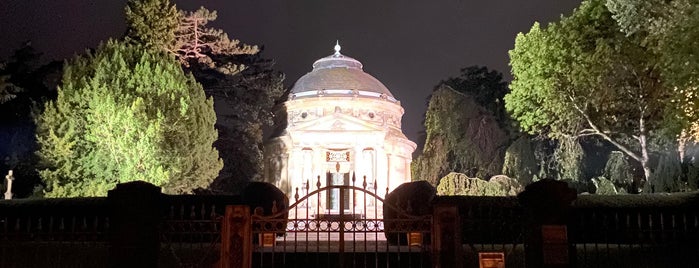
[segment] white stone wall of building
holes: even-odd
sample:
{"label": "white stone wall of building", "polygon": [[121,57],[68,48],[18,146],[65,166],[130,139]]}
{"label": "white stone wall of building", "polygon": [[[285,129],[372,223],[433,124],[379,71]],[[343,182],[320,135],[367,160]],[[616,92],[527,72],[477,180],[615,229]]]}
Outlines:
{"label": "white stone wall of building", "polygon": [[[401,184],[410,181],[410,164],[416,145],[401,132],[401,118],[404,112],[403,108],[383,84],[368,74],[363,72],[361,63],[353,59],[340,54],[338,49],[334,55],[315,61],[313,71],[299,79],[292,90],[290,97],[281,108],[287,115],[287,128],[278,136],[271,139],[265,147],[265,179],[279,187],[286,193],[292,202],[296,200],[297,188],[299,197],[316,190],[319,181],[322,188],[327,186],[326,176],[328,172],[341,174],[335,175],[337,180],[349,176],[349,185],[353,185],[350,177],[355,176],[354,186],[363,187],[365,175],[368,189],[382,197]],[[327,193],[323,193],[318,204],[318,198],[313,198],[306,204],[312,208],[322,208],[317,213],[327,213]],[[364,209],[364,201],[351,199],[351,207]],[[349,155],[349,160],[341,157],[327,162],[328,151],[337,157]]]}

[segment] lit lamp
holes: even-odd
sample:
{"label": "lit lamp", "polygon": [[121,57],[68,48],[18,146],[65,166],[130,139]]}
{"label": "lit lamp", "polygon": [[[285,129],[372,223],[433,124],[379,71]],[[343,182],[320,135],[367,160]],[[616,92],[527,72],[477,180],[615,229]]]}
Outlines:
{"label": "lit lamp", "polygon": [[[258,243],[263,247],[273,247],[275,244],[276,237],[275,233],[271,232],[264,232],[258,234]],[[254,214],[260,216],[263,214],[263,208],[259,207],[255,207]],[[275,201],[273,207],[276,207],[276,203]]]}
{"label": "lit lamp", "polygon": [[418,232],[412,232],[408,233],[408,242],[409,246],[421,246],[423,242],[422,233]]}
{"label": "lit lamp", "polygon": [[258,238],[262,247],[272,247],[274,246],[276,241],[276,237],[274,233],[261,233]]}
{"label": "lit lamp", "polygon": [[505,266],[504,252],[480,252],[478,253],[479,259],[479,267],[482,268],[504,268]]}

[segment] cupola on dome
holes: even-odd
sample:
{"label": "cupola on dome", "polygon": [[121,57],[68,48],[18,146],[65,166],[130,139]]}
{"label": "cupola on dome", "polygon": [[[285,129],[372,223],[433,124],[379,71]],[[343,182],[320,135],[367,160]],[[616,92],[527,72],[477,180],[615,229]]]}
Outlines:
{"label": "cupola on dome", "polygon": [[378,80],[369,74],[364,72],[362,63],[355,59],[341,54],[339,44],[336,44],[335,49],[335,54],[316,60],[313,65],[313,70],[300,78],[294,85],[291,91],[290,98],[295,98],[312,97],[320,95],[339,96],[343,95],[381,98],[395,102],[396,100],[389,90]]}

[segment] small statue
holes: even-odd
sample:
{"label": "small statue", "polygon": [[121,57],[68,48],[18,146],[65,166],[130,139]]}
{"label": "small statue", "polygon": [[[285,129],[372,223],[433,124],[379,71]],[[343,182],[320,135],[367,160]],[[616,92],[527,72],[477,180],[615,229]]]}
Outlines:
{"label": "small statue", "polygon": [[13,172],[12,170],[9,170],[8,175],[5,176],[7,183],[7,189],[5,193],[5,200],[9,200],[12,199],[13,194],[12,193],[12,182],[14,181]]}

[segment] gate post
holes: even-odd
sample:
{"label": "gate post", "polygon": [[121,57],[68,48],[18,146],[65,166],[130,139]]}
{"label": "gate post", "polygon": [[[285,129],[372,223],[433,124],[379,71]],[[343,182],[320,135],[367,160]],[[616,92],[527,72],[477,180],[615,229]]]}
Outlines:
{"label": "gate post", "polygon": [[110,267],[157,267],[160,249],[160,235],[159,231],[162,216],[160,203],[161,199],[161,188],[143,181],[135,181],[117,185],[113,190],[108,191],[107,199],[111,212],[111,228],[109,258]]}
{"label": "gate post", "polygon": [[433,210],[432,241],[432,251],[433,267],[437,268],[446,267],[453,267],[457,268],[462,267],[461,227],[458,207],[452,204],[435,204]]}
{"label": "gate post", "polygon": [[220,268],[250,268],[252,263],[252,220],[250,212],[250,208],[246,205],[231,205],[226,206],[225,217],[222,224],[221,245]]}
{"label": "gate post", "polygon": [[574,267],[575,249],[568,241],[567,227],[571,204],[577,197],[576,191],[568,187],[567,183],[548,179],[545,179],[526,186],[525,191],[518,195],[519,202],[523,205],[527,215],[527,220],[525,226],[525,251],[526,267],[536,267],[553,268]]}

